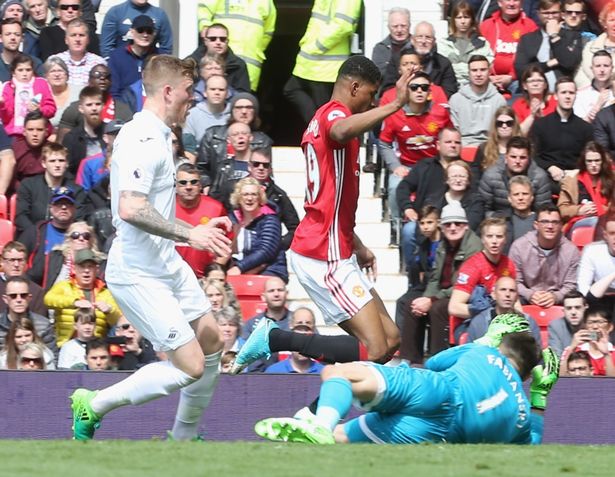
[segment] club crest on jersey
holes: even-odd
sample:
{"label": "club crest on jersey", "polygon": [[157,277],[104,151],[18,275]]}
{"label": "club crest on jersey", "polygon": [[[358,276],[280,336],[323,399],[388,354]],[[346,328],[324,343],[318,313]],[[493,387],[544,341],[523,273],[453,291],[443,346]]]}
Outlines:
{"label": "club crest on jersey", "polygon": [[457,283],[461,285],[464,285],[468,283],[469,279],[469,275],[468,275],[464,273],[460,273],[458,276]]}
{"label": "club crest on jersey", "polygon": [[333,110],[328,114],[327,119],[328,121],[332,121],[337,118],[342,118],[346,117],[346,115],[343,111],[337,110]]}
{"label": "club crest on jersey", "polygon": [[138,168],[133,171],[133,177],[134,175],[135,179],[139,179],[141,178],[143,174],[141,169],[139,168]]}
{"label": "club crest on jersey", "polygon": [[358,286],[353,287],[352,292],[356,297],[361,298],[365,295],[365,291],[363,287],[356,285]]}

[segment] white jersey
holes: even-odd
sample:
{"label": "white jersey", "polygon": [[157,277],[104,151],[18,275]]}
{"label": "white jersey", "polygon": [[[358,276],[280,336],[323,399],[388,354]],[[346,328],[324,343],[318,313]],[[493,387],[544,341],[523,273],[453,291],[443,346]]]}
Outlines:
{"label": "white jersey", "polygon": [[173,159],[171,129],[153,113],[147,110],[135,114],[133,119],[122,128],[115,141],[111,166],[111,206],[113,221],[117,234],[109,253],[105,279],[108,283],[123,284],[137,284],[140,277],[156,277],[173,276],[178,272],[183,262],[175,248],[175,242],[149,233],[133,226],[121,219],[118,213],[120,191],[133,191],[146,194],[150,203],[168,221],[175,222],[175,169]]}

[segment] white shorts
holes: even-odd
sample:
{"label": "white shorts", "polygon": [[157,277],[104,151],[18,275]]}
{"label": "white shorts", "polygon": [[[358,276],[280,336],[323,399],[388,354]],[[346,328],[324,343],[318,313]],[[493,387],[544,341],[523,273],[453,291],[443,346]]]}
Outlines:
{"label": "white shorts", "polygon": [[306,257],[290,250],[288,254],[290,264],[298,279],[312,300],[321,311],[327,325],[338,324],[351,318],[359,312],[373,298],[370,290],[374,287],[360,268],[354,255],[348,259],[329,262]]}
{"label": "white shorts", "polygon": [[108,287],[123,313],[131,324],[140,332],[142,336],[149,340],[157,351],[165,351],[174,350],[187,343],[196,336],[189,322],[199,318],[211,310],[211,306],[191,269],[186,263],[175,276],[158,278],[146,277],[141,277],[137,284],[120,284],[108,283]]}

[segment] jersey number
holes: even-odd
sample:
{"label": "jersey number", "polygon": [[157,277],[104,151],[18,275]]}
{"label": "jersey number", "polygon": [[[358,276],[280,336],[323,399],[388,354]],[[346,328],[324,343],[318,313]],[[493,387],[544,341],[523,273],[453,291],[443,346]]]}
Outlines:
{"label": "jersey number", "polygon": [[311,204],[315,201],[319,193],[320,181],[319,167],[316,152],[312,144],[308,143],[304,152],[307,165],[307,178],[306,197],[306,201]]}

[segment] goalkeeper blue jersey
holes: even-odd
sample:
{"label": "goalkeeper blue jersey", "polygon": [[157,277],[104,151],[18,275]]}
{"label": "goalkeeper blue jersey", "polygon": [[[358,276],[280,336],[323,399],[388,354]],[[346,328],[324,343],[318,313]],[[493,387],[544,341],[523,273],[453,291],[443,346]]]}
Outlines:
{"label": "goalkeeper blue jersey", "polygon": [[457,408],[453,425],[447,438],[449,442],[477,443],[485,442],[517,443],[521,444],[538,443],[541,439],[542,416],[531,416],[529,402],[523,388],[521,378],[506,357],[496,349],[476,344],[466,344],[437,354],[426,362],[425,367],[433,371],[437,371],[451,383]]}

